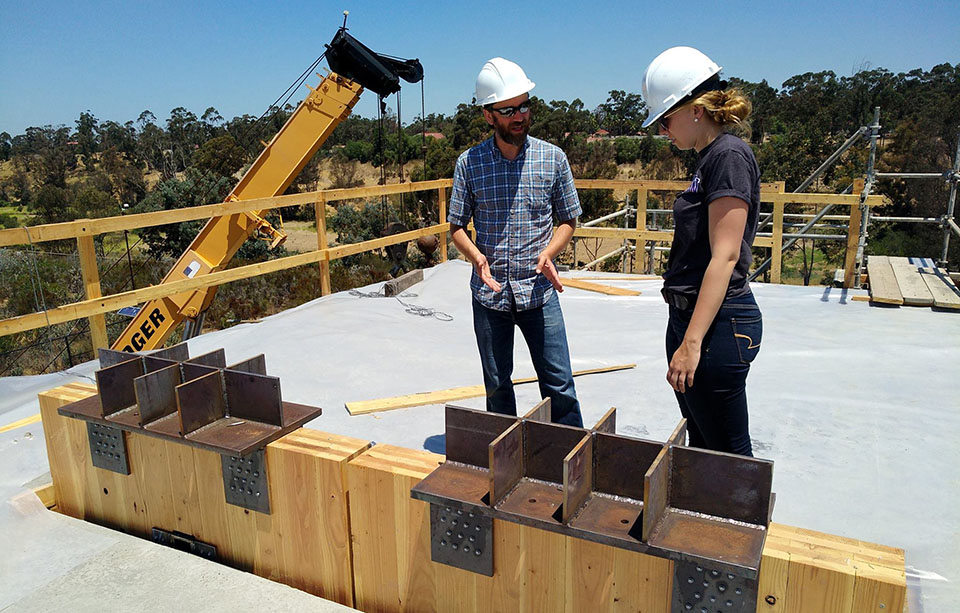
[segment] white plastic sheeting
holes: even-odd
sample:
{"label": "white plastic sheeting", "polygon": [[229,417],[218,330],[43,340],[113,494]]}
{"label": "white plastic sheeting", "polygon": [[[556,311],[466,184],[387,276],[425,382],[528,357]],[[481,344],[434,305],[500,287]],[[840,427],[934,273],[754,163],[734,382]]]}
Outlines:
{"label": "white plastic sheeting", "polygon": [[[911,610],[947,611],[960,596],[960,513],[960,482],[955,478],[960,461],[960,406],[957,371],[960,360],[960,313],[932,311],[928,308],[881,308],[849,300],[856,293],[827,288],[755,284],[753,288],[764,315],[764,339],[747,384],[755,455],[774,460],[775,521],[905,548],[911,584]],[[409,289],[402,301],[450,314],[453,321],[410,315],[396,298],[359,298],[344,291],[255,322],[190,340],[191,356],[224,347],[229,364],[264,352],[269,374],[281,377],[283,399],[322,407],[325,413],[307,427],[408,447],[443,452],[443,407],[426,406],[351,417],[343,406],[347,402],[478,384],[482,381],[474,338],[468,281],[470,266],[458,260],[425,271],[425,281]],[[663,338],[668,309],[659,297],[660,280],[610,280],[601,282],[643,292],[637,297],[610,296],[569,288],[561,296],[574,370],[637,362],[636,369],[578,378],[576,384],[586,424],[594,423],[611,405],[618,408],[618,432],[663,441],[681,417],[665,377]],[[0,426],[33,413],[36,402],[10,392],[25,387],[23,378],[0,379]],[[15,470],[22,484],[47,470],[44,456],[8,444],[0,438],[0,466],[19,455],[30,460]],[[534,375],[521,334],[517,333],[515,377]],[[540,400],[536,384],[517,387],[518,406],[524,410]],[[69,379],[58,374],[42,382],[52,387]],[[483,397],[456,403],[483,409]],[[37,423],[31,445],[43,449]],[[17,520],[1,514],[4,532]],[[89,376],[90,364],[76,370]]]}

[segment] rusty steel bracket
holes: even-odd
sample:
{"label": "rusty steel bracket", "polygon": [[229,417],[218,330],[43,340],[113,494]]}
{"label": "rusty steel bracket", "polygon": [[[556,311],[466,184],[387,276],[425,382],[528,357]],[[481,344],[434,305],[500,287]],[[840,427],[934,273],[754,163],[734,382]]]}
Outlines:
{"label": "rusty steel bracket", "polygon": [[125,475],[130,474],[125,436],[124,432],[118,428],[111,427],[87,421],[87,430],[91,456],[93,466]]}
{"label": "rusty steel bracket", "polygon": [[225,498],[228,503],[265,514],[270,514],[269,489],[266,467],[265,449],[262,448],[245,456],[221,456]]}
{"label": "rusty steel bracket", "polygon": [[223,349],[192,358],[186,355],[186,344],[148,355],[134,354],[100,349],[105,367],[95,372],[99,394],[61,407],[58,412],[63,415],[127,431],[149,435],[214,451],[227,456],[245,456],[322,414],[319,408],[282,401],[279,378],[266,375],[265,359],[261,355],[227,367]]}
{"label": "rusty steel bracket", "polygon": [[[412,497],[442,508],[463,508],[485,518],[505,520],[685,563],[689,562],[746,580],[756,579],[772,508],[772,462],[686,447],[686,421],[682,420],[664,443],[615,434],[616,410],[609,410],[593,429],[585,429],[549,423],[550,401],[544,401],[520,418],[451,406],[445,407],[446,461],[410,490]],[[432,521],[432,534],[440,528]],[[448,562],[434,554],[434,561]]]}
{"label": "rusty steel bracket", "polygon": [[[100,349],[101,369],[95,372],[98,394],[59,408],[58,414],[87,421],[94,465],[129,475],[123,431],[133,432],[218,452],[223,458],[225,494],[230,503],[266,513],[270,510],[263,448],[322,413],[320,408],[282,401],[279,378],[268,376],[263,354],[229,366],[221,349],[190,359],[185,343],[150,354],[137,354]],[[258,467],[248,475],[244,467],[237,483],[233,483],[228,464],[240,462]],[[249,487],[252,478],[257,487]]]}
{"label": "rusty steel bracket", "polygon": [[216,560],[217,556],[216,550],[216,546],[200,541],[191,535],[185,534],[181,532],[164,530],[153,526],[151,533],[152,540],[160,544],[164,545],[211,560]]}

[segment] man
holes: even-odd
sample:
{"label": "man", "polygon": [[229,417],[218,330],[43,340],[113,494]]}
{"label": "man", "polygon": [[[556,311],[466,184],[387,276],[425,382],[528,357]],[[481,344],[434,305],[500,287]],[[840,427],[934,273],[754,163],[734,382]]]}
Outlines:
{"label": "man", "polygon": [[[476,81],[476,97],[486,121],[494,130],[493,137],[461,154],[456,165],[448,219],[451,225],[451,237],[458,250],[474,264],[471,280],[475,331],[482,364],[488,411],[516,416],[516,402],[512,383],[514,327],[519,327],[527,343],[539,381],[541,396],[551,398],[552,422],[582,427],[582,420],[574,386],[562,312],[556,292],[564,290],[552,259],[565,248],[572,237],[581,208],[566,155],[558,147],[528,136],[530,121],[529,92],[535,85],[518,65],[502,58],[493,58],[485,64]],[[472,217],[476,232],[476,245],[465,230]],[[554,233],[553,216],[560,222]]]}

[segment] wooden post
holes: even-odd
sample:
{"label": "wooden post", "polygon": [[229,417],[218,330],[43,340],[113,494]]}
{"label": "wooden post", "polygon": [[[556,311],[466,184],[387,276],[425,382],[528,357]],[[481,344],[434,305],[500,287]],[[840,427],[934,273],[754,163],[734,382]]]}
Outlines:
{"label": "wooden post", "polygon": [[771,282],[777,284],[781,283],[782,249],[783,243],[783,219],[785,204],[781,199],[774,202],[774,213],[772,239],[773,237],[771,271]]}
{"label": "wooden post", "polygon": [[[77,240],[79,257],[86,298],[91,299],[102,297],[93,236],[79,236]],[[105,322],[105,317],[102,313],[88,317],[91,335],[93,356],[96,359],[97,349],[110,347]]]}
{"label": "wooden post", "polygon": [[[856,260],[856,255],[858,246],[861,220],[861,212],[858,204],[852,204],[850,210],[849,222],[847,236],[847,242],[844,263],[844,276],[843,287],[848,288],[852,287],[854,283]],[[864,179],[855,179],[852,193],[857,196],[862,192],[864,185]]]}
{"label": "wooden post", "polygon": [[[326,235],[326,196],[325,192],[319,192],[317,201],[314,203],[317,232],[318,249],[322,250],[328,247]],[[324,258],[319,263],[321,282],[321,295],[325,296],[331,294],[330,265],[328,258]]]}
{"label": "wooden post", "polygon": [[[447,214],[447,191],[445,187],[440,187],[438,190],[438,195],[439,217],[438,223],[442,224],[446,222]],[[440,250],[439,261],[443,262],[447,261],[447,244],[448,238],[447,233],[441,233],[439,236],[439,242]]]}
{"label": "wooden post", "polygon": [[[646,231],[646,220],[648,189],[638,188],[637,193],[636,218],[635,224],[637,231]],[[637,239],[635,248],[636,260],[639,263],[641,270],[646,270],[643,264],[647,246],[647,240]]]}

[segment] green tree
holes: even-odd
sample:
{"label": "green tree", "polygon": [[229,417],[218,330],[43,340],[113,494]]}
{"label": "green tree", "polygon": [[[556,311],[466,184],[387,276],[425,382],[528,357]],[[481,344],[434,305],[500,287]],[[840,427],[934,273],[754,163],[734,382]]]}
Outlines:
{"label": "green tree", "polygon": [[244,149],[237,144],[232,135],[225,134],[213,138],[207,141],[198,149],[194,153],[192,157],[192,164],[194,168],[204,172],[212,172],[224,177],[231,177],[240,170],[247,161],[247,155]]}
{"label": "green tree", "polygon": [[12,146],[11,141],[11,136],[8,132],[0,132],[0,160],[5,161],[10,159]]}
{"label": "green tree", "polygon": [[40,223],[54,223],[72,220],[70,208],[70,190],[52,185],[44,185],[39,190],[33,203],[35,213]]}
{"label": "green tree", "polygon": [[119,211],[117,201],[108,193],[94,187],[83,187],[78,192],[73,203],[74,215],[79,218],[90,218],[105,217],[117,215]]}
{"label": "green tree", "polygon": [[[170,179],[163,181],[135,208],[134,213],[178,209],[206,204],[223,200],[229,192],[230,180],[224,177],[206,173],[190,168],[184,174],[184,179]],[[202,221],[194,221],[140,229],[141,237],[147,245],[150,254],[158,259],[164,256],[178,256],[183,253],[198,233],[202,225]]]}
{"label": "green tree", "polygon": [[608,131],[614,136],[631,135],[637,133],[643,120],[646,116],[645,105],[640,94],[626,92],[622,90],[611,90],[605,103],[599,105],[595,113],[598,125]]}
{"label": "green tree", "polygon": [[98,120],[88,111],[81,113],[79,118],[75,121],[76,127],[76,133],[74,138],[78,144],[78,153],[83,156],[85,163],[89,163],[94,154],[98,153],[100,141],[98,132],[99,126]]}

